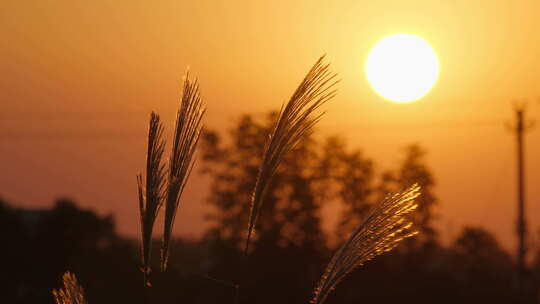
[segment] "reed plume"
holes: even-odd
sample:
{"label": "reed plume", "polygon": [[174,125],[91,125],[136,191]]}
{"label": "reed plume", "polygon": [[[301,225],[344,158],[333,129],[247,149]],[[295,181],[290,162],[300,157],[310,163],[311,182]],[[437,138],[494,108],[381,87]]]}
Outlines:
{"label": "reed plume", "polygon": [[147,155],[146,174],[146,187],[143,186],[143,179],[141,174],[137,175],[139,205],[142,244],[141,248],[142,262],[142,270],[144,274],[144,280],[145,286],[150,286],[149,276],[151,271],[150,261],[152,234],[154,223],[160,208],[163,202],[164,194],[165,167],[162,161],[165,144],[163,137],[163,126],[158,115],[152,111],[149,125]]}
{"label": "reed plume", "polygon": [[65,272],[62,278],[63,282],[63,288],[57,290],[53,289],[52,293],[54,297],[56,304],[86,304],[87,302],[84,294],[84,290],[79,284],[75,275],[70,272]]}
{"label": "reed plume", "polygon": [[348,274],[357,267],[361,266],[366,262],[383,253],[391,250],[396,247],[398,243],[404,239],[418,233],[412,229],[412,223],[406,216],[418,207],[415,200],[420,194],[420,186],[414,185],[404,191],[387,196],[381,203],[374,208],[334,255],[326,269],[315,291],[314,297],[312,301],[313,304],[322,304],[338,283]]}
{"label": "reed plume", "polygon": [[205,111],[205,107],[201,98],[197,80],[191,82],[188,75],[186,75],[183,86],[183,91],[180,106],[177,113],[175,131],[172,149],[169,165],[167,191],[165,203],[165,212],[163,240],[161,254],[161,270],[165,271],[167,266],[168,258],[169,246],[175,218],[183,190],[191,172],[195,162],[193,156],[197,146],[202,128],[202,121]]}
{"label": "reed plume", "polygon": [[286,105],[281,108],[278,118],[270,134],[265,147],[262,161],[252,196],[250,207],[250,213],[245,250],[245,254],[247,254],[251,235],[255,226],[265,195],[272,178],[285,154],[296,146],[304,136],[311,132],[312,128],[320,119],[324,113],[315,114],[316,110],[327,101],[334,97],[336,90],[334,89],[336,74],[331,73],[329,69],[329,64],[323,64],[324,55],[322,56],[309,71]]}

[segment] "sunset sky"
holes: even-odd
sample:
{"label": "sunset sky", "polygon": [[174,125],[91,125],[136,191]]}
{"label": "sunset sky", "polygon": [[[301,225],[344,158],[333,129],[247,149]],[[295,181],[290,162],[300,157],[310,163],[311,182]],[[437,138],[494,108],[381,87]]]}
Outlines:
{"label": "sunset sky", "polygon": [[[278,108],[289,97],[308,69],[323,53],[341,79],[338,96],[324,107],[327,113],[316,129],[322,135],[341,134],[352,147],[361,149],[375,160],[378,170],[394,168],[400,163],[404,145],[418,141],[428,152],[427,161],[436,178],[438,226],[445,239],[455,238],[463,225],[483,226],[495,233],[507,248],[514,248],[516,197],[514,137],[504,124],[513,120],[512,99],[529,99],[528,118],[540,120],[540,1],[217,1],[24,1],[6,0],[0,11],[0,97],[2,108],[0,115],[0,196],[20,207],[49,207],[55,198],[68,197],[103,214],[114,213],[120,233],[136,236],[138,223],[135,174],[144,168],[146,131],[149,111],[156,110],[162,115],[170,132],[180,93],[180,83],[188,66],[192,75],[198,76],[208,109],[204,124],[213,129],[227,129],[244,113],[259,115]],[[436,51],[440,61],[440,75],[437,83],[428,95],[415,103],[398,104],[385,101],[370,88],[363,73],[365,60],[371,47],[382,37],[394,33],[413,33],[426,39]],[[536,233],[540,228],[540,129],[538,125],[526,135],[527,205],[530,241],[540,240]],[[207,180],[195,174],[188,184],[175,226],[177,234],[196,236],[204,229],[203,215],[206,209]],[[329,206],[324,209],[330,222],[336,210]]]}

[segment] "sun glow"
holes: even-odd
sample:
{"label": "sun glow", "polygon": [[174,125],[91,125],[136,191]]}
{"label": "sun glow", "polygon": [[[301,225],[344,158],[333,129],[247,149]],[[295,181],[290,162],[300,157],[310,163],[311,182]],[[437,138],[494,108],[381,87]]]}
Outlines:
{"label": "sun glow", "polygon": [[414,101],[419,99],[427,94],[435,84],[438,78],[439,70],[439,65],[437,56],[434,50],[424,39],[412,34],[393,34],[385,37],[378,41],[371,50],[367,58],[365,66],[365,71],[368,81],[374,90],[384,98],[391,101],[404,103]]}

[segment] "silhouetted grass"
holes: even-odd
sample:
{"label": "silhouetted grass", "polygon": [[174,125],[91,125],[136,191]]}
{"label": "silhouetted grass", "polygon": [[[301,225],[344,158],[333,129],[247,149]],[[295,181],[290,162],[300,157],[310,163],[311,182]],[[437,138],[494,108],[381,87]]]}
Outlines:
{"label": "silhouetted grass", "polygon": [[151,271],[150,261],[151,247],[153,227],[158,214],[159,210],[163,203],[166,170],[162,160],[165,144],[163,137],[163,128],[159,116],[152,111],[150,119],[148,137],[147,159],[146,172],[146,186],[143,188],[143,179],[141,174],[137,175],[141,233],[141,239],[142,269],[144,276],[144,282],[146,286],[150,284],[149,278]]}
{"label": "silhouetted grass", "polygon": [[406,218],[408,214],[417,208],[417,204],[415,200],[420,194],[420,186],[414,185],[402,192],[398,192],[388,196],[372,210],[335,254],[326,269],[316,289],[312,303],[317,304],[323,303],[334,288],[348,274],[357,267],[361,266],[366,262],[383,253],[392,250],[398,243],[404,239],[415,235],[417,231],[411,230],[412,226],[412,222]]}
{"label": "silhouetted grass", "polygon": [[164,202],[166,206],[161,257],[161,270],[165,271],[167,266],[169,246],[175,217],[182,193],[194,164],[193,158],[202,128],[202,119],[206,111],[200,95],[198,82],[190,80],[187,74],[184,80],[182,96],[177,114],[172,149],[167,168],[163,160],[165,141],[163,137],[164,129],[158,114],[152,112],[149,125],[146,173],[146,184],[144,188],[142,174],[137,175],[141,231],[141,242],[142,268],[145,286],[150,286],[152,234],[154,224],[160,209]]}
{"label": "silhouetted grass", "polygon": [[323,63],[324,56],[322,56],[309,71],[292,96],[285,106],[281,110],[276,123],[272,130],[264,150],[263,158],[253,192],[250,208],[250,212],[245,250],[246,255],[249,247],[250,238],[255,227],[261,206],[264,200],[265,194],[273,176],[286,153],[295,147],[306,135],[312,131],[312,127],[318,122],[324,113],[315,114],[320,106],[335,96],[336,91],[334,87],[337,82],[335,79],[337,75],[330,72],[328,64]]}
{"label": "silhouetted grass", "polygon": [[[160,262],[162,272],[167,269],[169,247],[175,218],[182,194],[194,164],[194,155],[203,126],[202,121],[206,109],[200,95],[198,81],[190,81],[188,74],[184,80],[182,96],[177,115],[171,154],[167,167],[163,160],[165,145],[163,136],[164,128],[158,114],[151,112],[149,126],[145,181],[141,173],[137,175],[138,194],[141,231],[141,259],[145,288],[150,287],[152,236],[154,224],[163,202],[166,206]],[[286,154],[290,151],[309,133],[324,113],[317,113],[318,109],[326,102],[335,96],[336,74],[330,73],[329,64],[323,64],[324,55],[311,68],[290,99],[282,108],[267,141],[252,195],[244,254],[248,254],[250,239],[255,227],[267,190],[278,167]],[[390,195],[373,209],[370,213],[335,254],[325,271],[316,289],[312,302],[318,304],[323,303],[334,288],[343,278],[355,268],[382,253],[391,250],[403,239],[415,235],[416,231],[411,231],[412,224],[406,216],[418,206],[414,199],[421,193],[416,185],[404,191]],[[67,273],[63,277],[64,289],[52,291],[58,304],[85,303],[83,290],[78,284],[74,275]],[[236,301],[239,301],[239,285],[210,278],[208,279],[237,288]]]}
{"label": "silhouetted grass", "polygon": [[205,112],[205,108],[200,95],[198,81],[189,81],[189,75],[186,75],[184,82],[183,91],[180,107],[177,113],[176,124],[172,150],[169,163],[169,170],[167,190],[165,216],[161,260],[161,270],[165,271],[167,266],[169,247],[174,221],[179,204],[181,196],[194,164],[193,156],[197,146],[202,128],[202,119]]}

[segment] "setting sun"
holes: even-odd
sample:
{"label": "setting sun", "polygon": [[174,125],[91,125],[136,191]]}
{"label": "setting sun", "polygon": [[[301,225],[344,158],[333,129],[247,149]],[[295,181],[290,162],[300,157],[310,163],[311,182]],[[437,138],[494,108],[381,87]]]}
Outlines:
{"label": "setting sun", "polygon": [[414,101],[426,95],[434,85],[437,80],[439,72],[439,65],[437,56],[434,50],[424,39],[412,34],[393,34],[385,37],[378,41],[371,50],[366,60],[365,71],[368,80],[373,89],[384,98],[396,102],[404,103]]}
{"label": "setting sun", "polygon": [[0,0],[0,171],[0,257],[2,261],[0,303],[98,304],[218,303],[251,304],[356,304],[361,301],[378,303],[540,304],[540,129],[532,124],[540,119],[540,0],[390,0],[368,1],[139,0],[47,1]]}

